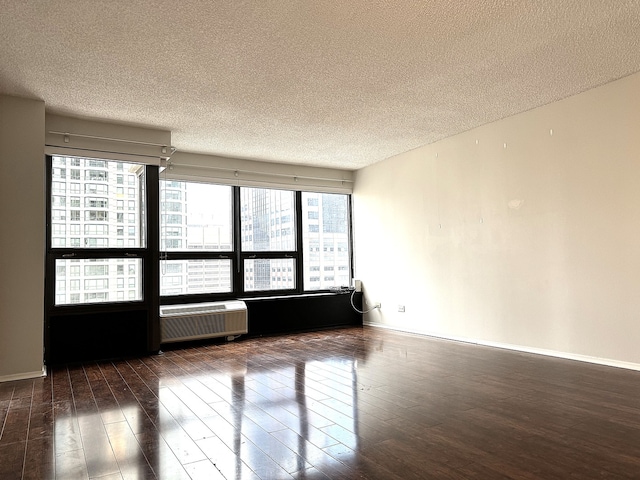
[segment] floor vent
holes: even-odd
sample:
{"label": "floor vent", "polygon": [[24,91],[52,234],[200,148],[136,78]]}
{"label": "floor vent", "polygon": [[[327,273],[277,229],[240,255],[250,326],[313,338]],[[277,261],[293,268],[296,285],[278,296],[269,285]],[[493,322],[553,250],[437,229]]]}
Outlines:
{"label": "floor vent", "polygon": [[160,307],[161,343],[175,342],[207,338],[238,335],[248,333],[247,309],[244,301],[217,302],[179,305],[168,305]]}

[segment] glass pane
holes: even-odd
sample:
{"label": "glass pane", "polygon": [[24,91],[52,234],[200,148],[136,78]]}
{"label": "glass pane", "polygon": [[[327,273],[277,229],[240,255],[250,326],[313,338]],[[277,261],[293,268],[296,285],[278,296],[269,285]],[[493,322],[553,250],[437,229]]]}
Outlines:
{"label": "glass pane", "polygon": [[284,258],[286,259],[255,259],[245,260],[244,265],[244,283],[245,291],[287,290],[295,288],[295,263],[294,259]]}
{"label": "glass pane", "polygon": [[205,293],[223,293],[231,291],[231,260],[223,259],[215,259],[211,260],[175,260],[161,261],[160,291],[162,296]]}
{"label": "glass pane", "polygon": [[53,158],[52,181],[52,216],[51,242],[53,247],[98,248],[115,248],[124,246],[124,242],[118,242],[118,227],[124,224],[124,216],[118,212],[118,204],[126,197],[117,187],[118,176],[128,177],[137,186],[130,189],[128,198],[130,206],[130,214],[127,219],[133,230],[129,231],[126,246],[133,247],[144,247],[143,226],[143,182],[138,182],[138,177],[144,175],[144,166],[113,161],[71,157],[57,157]]}
{"label": "glass pane", "polygon": [[296,251],[295,220],[295,199],[294,192],[259,188],[240,188],[241,202],[241,219],[242,251]]}
{"label": "glass pane", "polygon": [[57,259],[56,264],[55,305],[99,303],[126,300],[134,301],[142,299],[142,259],[136,258],[113,258],[109,259]]}
{"label": "glass pane", "polygon": [[336,286],[348,286],[350,282],[350,273],[348,196],[340,194],[327,194],[302,192],[303,247],[304,255],[304,290],[326,289]]}
{"label": "glass pane", "polygon": [[183,251],[187,250],[216,251],[231,251],[233,239],[232,202],[232,187],[199,183],[168,181],[162,180],[160,184],[161,208],[161,221],[160,242],[162,251]]}

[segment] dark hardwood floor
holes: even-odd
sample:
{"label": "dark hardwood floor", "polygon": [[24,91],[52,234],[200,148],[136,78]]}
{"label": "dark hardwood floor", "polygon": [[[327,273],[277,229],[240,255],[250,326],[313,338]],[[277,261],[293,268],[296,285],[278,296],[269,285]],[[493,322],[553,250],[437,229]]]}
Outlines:
{"label": "dark hardwood floor", "polygon": [[360,327],[321,332],[240,340],[234,342],[168,351],[159,356],[54,368],[46,378],[0,384],[0,479],[233,479],[351,479],[506,478],[539,479],[640,478],[640,372],[618,369],[367,328]]}

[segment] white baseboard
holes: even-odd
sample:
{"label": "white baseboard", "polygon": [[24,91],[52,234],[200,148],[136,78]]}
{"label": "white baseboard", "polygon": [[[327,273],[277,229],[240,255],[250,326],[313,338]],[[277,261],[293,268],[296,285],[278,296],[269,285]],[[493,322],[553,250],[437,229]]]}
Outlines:
{"label": "white baseboard", "polygon": [[28,379],[43,377],[47,375],[45,366],[43,366],[41,371],[25,372],[24,373],[0,376],[0,383],[6,382],[13,381]]}
{"label": "white baseboard", "polygon": [[640,371],[640,364],[636,363],[617,360],[570,353],[558,351],[525,346],[480,340],[463,337],[448,336],[418,331],[409,329],[393,327],[372,322],[362,322],[367,326],[375,327],[441,339],[461,342],[528,353],[578,361],[612,367]]}

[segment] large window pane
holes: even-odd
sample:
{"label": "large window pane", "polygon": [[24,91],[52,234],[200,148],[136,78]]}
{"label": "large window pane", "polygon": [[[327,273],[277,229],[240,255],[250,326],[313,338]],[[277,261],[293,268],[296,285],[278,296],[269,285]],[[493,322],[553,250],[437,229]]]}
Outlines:
{"label": "large window pane", "polygon": [[288,191],[259,188],[240,188],[241,204],[241,223],[242,251],[296,251],[295,216],[295,199],[294,192]]}
{"label": "large window pane", "polygon": [[232,202],[232,187],[208,184],[171,181],[161,181],[161,221],[160,242],[162,251],[231,251],[233,239]]}
{"label": "large window pane", "polygon": [[340,194],[326,194],[302,192],[302,200],[304,289],[311,290],[326,289],[337,286],[346,286],[350,284],[350,273],[348,196]]}
{"label": "large window pane", "polygon": [[55,263],[56,267],[55,304],[60,305],[109,302],[126,300],[133,301],[142,300],[142,258],[110,259],[99,258],[97,259],[57,259]]}
{"label": "large window pane", "polygon": [[285,258],[283,259],[249,259],[244,261],[244,286],[246,291],[286,290],[295,288],[295,259]]}
{"label": "large window pane", "polygon": [[223,259],[217,259],[207,260],[196,259],[192,260],[173,260],[161,261],[160,291],[162,296],[207,293],[224,293],[231,292],[231,260]]}
{"label": "large window pane", "polygon": [[131,211],[128,220],[134,230],[128,241],[127,247],[144,247],[144,241],[142,229],[143,207],[143,191],[137,180],[139,176],[144,174],[144,166],[112,161],[70,157],[53,157],[53,164],[57,166],[75,166],[67,174],[67,168],[53,167],[52,172],[52,216],[51,241],[52,247],[109,248],[123,247],[117,240],[117,225],[123,221],[122,214],[118,214],[118,203],[124,199],[124,195],[117,187],[118,176],[125,176],[138,187],[131,187],[128,198]]}

